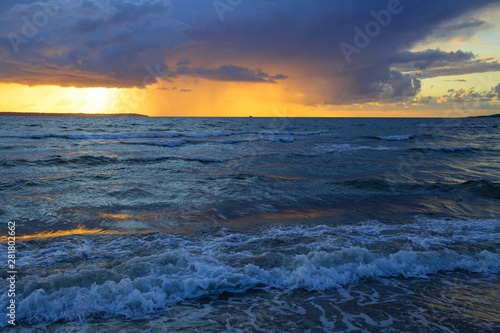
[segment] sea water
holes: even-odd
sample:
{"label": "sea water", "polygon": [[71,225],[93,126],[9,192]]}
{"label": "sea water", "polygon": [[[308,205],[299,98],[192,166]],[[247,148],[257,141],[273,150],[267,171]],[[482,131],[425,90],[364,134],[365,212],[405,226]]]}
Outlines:
{"label": "sea water", "polygon": [[[370,332],[494,332],[500,330],[500,120],[492,118],[470,119],[336,119],[81,117],[2,117],[0,121],[0,217],[3,224],[2,253],[7,253],[7,222],[16,222],[16,330],[30,332]],[[8,270],[6,257],[0,276],[1,327],[4,332],[15,328],[8,324]]]}

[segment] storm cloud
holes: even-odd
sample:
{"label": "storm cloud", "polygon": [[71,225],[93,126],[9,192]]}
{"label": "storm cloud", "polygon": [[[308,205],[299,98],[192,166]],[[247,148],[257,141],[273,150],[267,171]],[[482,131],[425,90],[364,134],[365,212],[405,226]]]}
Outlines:
{"label": "storm cloud", "polygon": [[3,13],[0,19],[0,79],[4,82],[32,85],[53,84],[64,86],[143,87],[164,80],[174,81],[180,77],[190,77],[214,81],[287,84],[301,86],[307,94],[318,96],[322,102],[334,104],[359,103],[374,101],[397,101],[415,97],[421,89],[421,78],[500,70],[499,61],[478,59],[466,49],[449,52],[438,50],[410,51],[417,43],[429,38],[445,38],[459,33],[466,38],[485,26],[484,22],[473,17],[476,10],[499,4],[496,0],[413,1],[407,0],[278,0],[256,1],[244,0],[236,4],[223,1],[228,6],[216,9],[213,1],[197,0],[89,0],[73,1],[61,0],[25,1],[3,1],[0,7]]}

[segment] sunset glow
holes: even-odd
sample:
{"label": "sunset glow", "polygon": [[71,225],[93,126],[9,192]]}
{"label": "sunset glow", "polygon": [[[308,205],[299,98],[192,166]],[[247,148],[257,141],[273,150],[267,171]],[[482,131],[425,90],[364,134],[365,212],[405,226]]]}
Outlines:
{"label": "sunset glow", "polygon": [[[0,17],[3,27],[0,69],[0,111],[75,113],[138,113],[153,116],[173,116],[360,117],[440,117],[491,114],[500,108],[500,51],[497,46],[500,35],[500,7],[496,1],[485,0],[461,6],[445,2],[437,4],[393,0],[376,2],[364,1],[354,6],[342,0],[330,7],[310,2],[276,0],[267,5],[246,1],[215,8],[211,1],[151,1],[109,2],[97,0],[92,7],[83,2],[72,2],[59,5],[56,0],[45,6],[33,1],[3,2],[0,7],[7,14]],[[249,26],[262,26],[261,32],[253,31]],[[91,21],[96,25],[91,29],[84,25]],[[124,19],[116,18],[113,13],[121,13]],[[414,26],[420,26],[419,33],[414,33]]]}

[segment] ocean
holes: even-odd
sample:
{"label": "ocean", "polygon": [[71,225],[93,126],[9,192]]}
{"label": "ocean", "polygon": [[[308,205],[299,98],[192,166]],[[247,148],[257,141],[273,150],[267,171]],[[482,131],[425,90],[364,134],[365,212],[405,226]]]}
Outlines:
{"label": "ocean", "polygon": [[[0,299],[2,332],[439,332],[500,332],[500,118],[438,119],[363,119],[80,117],[0,117],[0,207],[2,259]],[[15,301],[15,326],[9,325],[9,303]],[[15,297],[9,295],[12,288],[11,271],[15,271]],[[15,231],[15,244],[8,241],[9,225]],[[16,262],[8,267],[7,252]]]}

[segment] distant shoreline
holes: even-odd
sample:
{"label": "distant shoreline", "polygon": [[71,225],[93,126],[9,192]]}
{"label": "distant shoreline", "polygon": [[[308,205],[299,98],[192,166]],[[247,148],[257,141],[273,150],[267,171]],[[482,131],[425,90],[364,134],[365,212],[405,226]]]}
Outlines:
{"label": "distant shoreline", "polygon": [[148,117],[150,116],[140,114],[132,113],[119,113],[115,114],[103,113],[96,114],[84,113],[53,113],[31,112],[0,112],[0,116],[27,116],[50,117],[58,116],[67,117]]}
{"label": "distant shoreline", "polygon": [[500,114],[494,114],[490,115],[476,116],[467,117],[470,118],[500,118]]}

